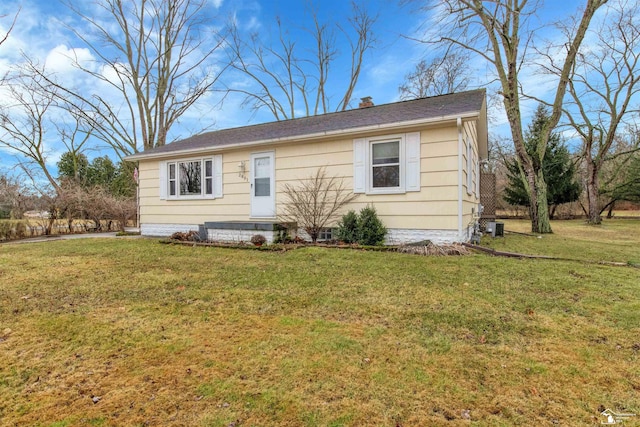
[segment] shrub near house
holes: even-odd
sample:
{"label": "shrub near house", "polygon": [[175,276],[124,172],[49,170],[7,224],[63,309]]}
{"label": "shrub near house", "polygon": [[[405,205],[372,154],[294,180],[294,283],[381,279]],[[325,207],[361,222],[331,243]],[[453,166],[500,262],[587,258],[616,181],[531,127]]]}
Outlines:
{"label": "shrub near house", "polygon": [[359,215],[354,211],[350,211],[342,217],[341,221],[338,225],[338,233],[337,238],[346,243],[357,243],[361,245],[371,246],[380,245],[384,242],[387,232],[386,228],[382,223],[378,217],[374,206],[367,206],[360,211]]}

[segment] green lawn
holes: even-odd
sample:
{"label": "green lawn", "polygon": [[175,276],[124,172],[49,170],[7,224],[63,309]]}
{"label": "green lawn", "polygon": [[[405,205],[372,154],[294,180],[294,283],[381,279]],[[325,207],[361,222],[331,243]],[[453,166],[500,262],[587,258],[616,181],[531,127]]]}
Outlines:
{"label": "green lawn", "polygon": [[[485,237],[481,243],[499,251],[508,251],[529,254],[553,256],[572,259],[587,260],[593,262],[604,261],[640,264],[640,220],[616,220],[604,221],[602,225],[596,226],[588,225],[584,220],[558,221],[552,222],[553,234],[543,235],[530,233],[531,229],[531,222],[524,220],[505,220],[506,239]],[[528,234],[526,235],[511,233],[509,231]]]}
{"label": "green lawn", "polygon": [[[640,269],[629,266],[617,267],[597,264],[602,260],[627,262],[640,259],[640,221],[615,220],[598,227],[586,227],[580,222],[554,223],[555,235],[538,238],[507,233],[504,239],[483,238],[483,243],[501,250],[563,256],[591,262],[502,258],[479,254],[457,257],[426,257],[386,252],[307,248],[282,252],[165,245],[150,239],[88,239],[0,246],[0,425],[52,426],[267,426],[596,425],[602,408],[640,414]],[[520,232],[528,224],[508,221],[505,229]],[[640,424],[640,416],[627,424]]]}

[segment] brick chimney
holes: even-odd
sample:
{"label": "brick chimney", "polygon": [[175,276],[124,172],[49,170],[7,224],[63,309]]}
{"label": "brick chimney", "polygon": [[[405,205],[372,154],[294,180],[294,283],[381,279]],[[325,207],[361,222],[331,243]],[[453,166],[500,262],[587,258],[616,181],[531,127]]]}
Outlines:
{"label": "brick chimney", "polygon": [[374,106],[374,104],[372,100],[372,97],[369,96],[361,98],[361,102],[359,104],[359,108],[365,108]]}

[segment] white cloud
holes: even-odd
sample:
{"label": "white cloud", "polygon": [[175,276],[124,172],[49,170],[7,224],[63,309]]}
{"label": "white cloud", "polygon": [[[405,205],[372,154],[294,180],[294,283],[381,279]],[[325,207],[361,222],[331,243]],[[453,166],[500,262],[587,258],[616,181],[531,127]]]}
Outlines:
{"label": "white cloud", "polygon": [[89,49],[83,48],[69,48],[64,45],[58,45],[49,52],[45,60],[45,66],[48,71],[62,74],[64,73],[77,72],[78,70],[75,64],[78,64],[83,67],[88,68],[92,66],[94,58]]}
{"label": "white cloud", "polygon": [[247,31],[255,31],[261,28],[262,26],[261,22],[260,21],[257,16],[251,16],[248,21],[248,22],[243,25],[243,29]]}

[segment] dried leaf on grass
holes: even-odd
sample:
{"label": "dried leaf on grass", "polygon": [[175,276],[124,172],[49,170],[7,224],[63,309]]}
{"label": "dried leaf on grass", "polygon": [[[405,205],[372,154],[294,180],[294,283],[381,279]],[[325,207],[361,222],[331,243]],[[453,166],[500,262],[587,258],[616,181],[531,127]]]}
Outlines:
{"label": "dried leaf on grass", "polygon": [[412,254],[428,256],[438,256],[461,255],[465,255],[469,254],[469,250],[464,246],[460,244],[437,245],[427,241],[425,245],[403,245],[398,248],[398,252]]}

